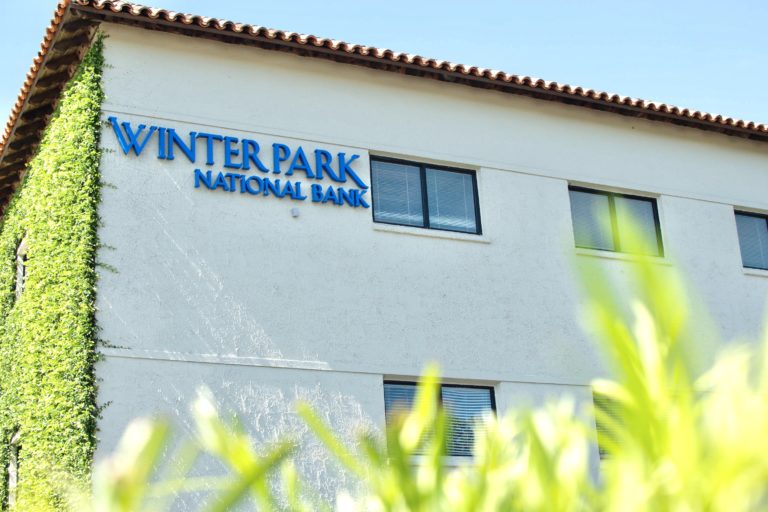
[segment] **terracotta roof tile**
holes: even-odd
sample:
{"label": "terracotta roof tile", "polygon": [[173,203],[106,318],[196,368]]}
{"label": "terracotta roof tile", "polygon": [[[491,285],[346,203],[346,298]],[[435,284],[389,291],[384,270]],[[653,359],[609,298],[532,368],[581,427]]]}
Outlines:
{"label": "terracotta roof tile", "polygon": [[283,41],[328,48],[337,51],[364,56],[372,55],[379,59],[405,63],[423,68],[438,69],[469,76],[480,77],[495,81],[525,86],[598,101],[623,106],[630,106],[646,110],[701,120],[738,128],[745,128],[762,134],[768,132],[768,125],[750,122],[688,109],[681,109],[675,106],[656,102],[649,102],[616,94],[562,84],[533,77],[513,75],[505,72],[426,58],[418,55],[395,52],[391,49],[371,47],[351,44],[342,41],[320,38],[316,36],[270,29],[211,18],[173,12],[142,6],[121,1],[97,0],[73,0],[76,5],[101,9],[109,9],[115,12],[129,12],[134,16],[151,18],[163,16],[166,21],[188,24],[196,23],[202,27],[212,27],[216,30],[238,32],[246,31],[255,37],[277,38]]}

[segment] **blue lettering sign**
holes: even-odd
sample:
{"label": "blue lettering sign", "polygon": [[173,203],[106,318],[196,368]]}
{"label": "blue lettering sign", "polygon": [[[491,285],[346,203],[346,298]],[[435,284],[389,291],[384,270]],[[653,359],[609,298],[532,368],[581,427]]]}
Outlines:
{"label": "blue lettering sign", "polygon": [[242,165],[237,163],[233,163],[232,158],[239,156],[239,150],[236,148],[232,148],[232,143],[237,144],[238,139],[234,137],[225,136],[224,139],[224,159],[225,157],[224,167],[238,169],[242,168]]}
{"label": "blue lettering sign", "polygon": [[[119,144],[126,155],[132,148],[134,153],[139,156],[154,132],[158,129],[152,125],[142,141],[139,141],[139,137],[142,131],[146,129],[146,125],[140,124],[136,132],[133,131],[129,122],[124,122],[118,125],[117,118],[113,116],[108,118],[112,126]],[[120,126],[125,130],[125,136],[122,132]]]}
{"label": "blue lettering sign", "polygon": [[[369,187],[360,177],[353,167],[353,163],[359,159],[361,155],[340,152],[335,155],[324,149],[315,149],[312,162],[302,146],[291,147],[282,143],[272,143],[272,167],[270,169],[259,156],[260,148],[258,141],[211,133],[190,131],[185,139],[173,128],[137,124],[136,128],[128,121],[119,122],[116,116],[110,116],[109,121],[121,150],[126,155],[133,152],[138,158],[156,134],[157,142],[157,158],[163,160],[174,160],[178,150],[191,162],[195,163],[197,159],[197,139],[203,139],[205,146],[205,164],[213,167],[217,161],[226,169],[237,169],[243,171],[257,170],[262,173],[283,174],[287,177],[295,176],[298,171],[302,171],[308,180],[329,180],[339,183],[347,183],[349,178],[354,184],[352,188],[328,186],[315,183],[309,185],[309,194],[312,202],[342,206],[371,208],[364,197]],[[284,180],[226,171],[217,172],[195,168],[194,173],[194,187],[257,196],[270,196],[304,202],[308,197],[302,193],[302,181]],[[284,173],[282,167],[284,161],[288,166]]]}
{"label": "blue lettering sign", "polygon": [[174,147],[178,147],[193,164],[196,160],[195,151],[195,143],[197,134],[194,132],[190,132],[189,137],[189,145],[186,145],[180,137],[179,137],[174,129],[170,128],[167,130],[168,136],[168,160],[174,160]]}
{"label": "blue lettering sign", "polygon": [[256,141],[248,139],[242,139],[242,156],[243,160],[242,169],[246,170],[250,170],[251,161],[261,171],[266,173],[270,172],[269,170],[261,161],[257,156],[260,150],[260,146]]}

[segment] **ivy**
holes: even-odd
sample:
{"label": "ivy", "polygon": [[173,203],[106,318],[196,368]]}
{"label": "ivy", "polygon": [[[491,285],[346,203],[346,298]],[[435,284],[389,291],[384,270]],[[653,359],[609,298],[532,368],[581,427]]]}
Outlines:
{"label": "ivy", "polygon": [[[94,370],[96,349],[95,304],[97,229],[97,207],[99,199],[100,119],[103,96],[101,77],[103,64],[102,39],[98,37],[64,92],[57,110],[49,123],[37,153],[28,166],[23,182],[6,210],[0,229],[0,462],[2,482],[6,481],[10,438],[16,431],[21,433],[17,503],[20,510],[57,509],[61,504],[61,475],[65,474],[83,484],[88,484],[95,443],[95,427],[98,414]],[[16,250],[23,238],[27,244],[27,277],[22,295],[16,299]],[[5,486],[0,484],[0,504],[7,501]]]}

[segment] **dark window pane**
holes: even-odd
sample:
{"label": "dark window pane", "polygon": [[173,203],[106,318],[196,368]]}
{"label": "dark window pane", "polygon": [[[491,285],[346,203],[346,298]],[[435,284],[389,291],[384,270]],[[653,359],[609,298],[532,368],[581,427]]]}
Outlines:
{"label": "dark window pane", "polygon": [[424,226],[424,220],[422,202],[422,191],[419,167],[415,166],[379,161],[372,161],[372,181],[374,209],[374,217],[376,221],[395,224],[415,226]]}
{"label": "dark window pane", "polygon": [[446,455],[455,456],[471,456],[473,452],[474,440],[474,433],[484,430],[482,418],[493,411],[491,389],[479,388],[445,386],[441,389],[443,405],[449,421],[449,427],[446,451]]}
{"label": "dark window pane", "polygon": [[478,231],[476,222],[475,205],[474,180],[470,174],[426,168],[426,175],[429,212],[429,223],[432,228],[473,233]]}
{"label": "dark window pane", "polygon": [[765,269],[768,269],[768,223],[765,218],[750,215],[736,214],[737,228],[743,264],[745,267]]}
{"label": "dark window pane", "polygon": [[[660,255],[656,229],[656,221],[652,201],[618,196],[614,196],[619,236],[623,251],[653,255]],[[630,226],[634,226],[640,240],[634,241],[630,240],[629,236],[632,231]]]}
{"label": "dark window pane", "polygon": [[575,240],[577,247],[607,250],[616,250],[611,230],[610,217],[609,196],[576,190],[570,190],[570,199]]}

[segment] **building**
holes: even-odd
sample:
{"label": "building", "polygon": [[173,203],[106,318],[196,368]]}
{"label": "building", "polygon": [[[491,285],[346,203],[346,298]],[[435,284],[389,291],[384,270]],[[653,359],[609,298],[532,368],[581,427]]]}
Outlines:
{"label": "building", "polygon": [[[50,460],[49,442],[66,451],[66,464],[80,471],[112,450],[130,418],[162,411],[186,427],[189,403],[200,383],[209,386],[224,406],[239,413],[256,439],[268,441],[292,431],[303,435],[299,469],[327,497],[349,482],[327,462],[328,457],[291,409],[295,398],[309,399],[340,433],[351,437],[360,426],[384,427],[386,406],[405,396],[427,362],[438,361],[445,377],[444,402],[465,411],[507,408],[565,394],[590,403],[590,380],[604,371],[578,320],[579,291],[571,270],[572,259],[595,259],[618,274],[633,256],[620,250],[622,211],[634,211],[658,244],[657,265],[682,267],[726,339],[754,336],[760,331],[768,286],[768,126],[528,78],[232,22],[177,14],[112,0],[62,1],[3,135],[0,150],[0,192],[4,206],[2,277],[8,288],[2,307],[5,376],[0,381],[2,461],[24,485],[24,461]],[[78,130],[55,112],[66,107],[65,85],[73,80],[98,80],[104,95],[84,96],[100,106],[98,129],[85,121],[84,138],[66,139]],[[600,238],[594,233],[593,205],[617,217],[615,234]],[[54,378],[63,391],[44,396],[11,393],[25,381],[44,387]],[[41,294],[55,286],[62,290],[50,307],[68,307],[54,314],[24,294]],[[74,344],[51,347],[36,342],[55,326]],[[44,419],[57,422],[61,430],[40,433],[29,427]],[[52,200],[67,210],[83,204],[74,217],[47,211]],[[13,359],[28,344],[38,356],[33,362]],[[73,178],[67,154],[86,170]],[[51,362],[67,361],[67,369],[38,370]],[[60,247],[84,250],[61,260]],[[88,63],[100,73],[73,74]],[[87,51],[96,44],[106,66]],[[58,412],[76,404],[77,418]],[[454,455],[465,456],[468,448],[457,443]],[[34,216],[34,237],[24,227]],[[94,168],[93,148],[102,150]],[[9,344],[21,332],[22,344]]]}

